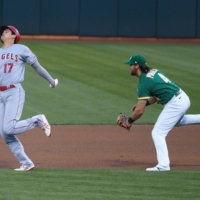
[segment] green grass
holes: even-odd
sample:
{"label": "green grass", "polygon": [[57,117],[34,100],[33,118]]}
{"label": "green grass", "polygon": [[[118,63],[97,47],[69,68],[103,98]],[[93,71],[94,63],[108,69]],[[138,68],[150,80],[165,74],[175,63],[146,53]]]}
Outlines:
{"label": "green grass", "polygon": [[[131,113],[130,109],[137,101],[137,96],[136,91],[139,78],[130,76],[128,67],[122,63],[130,58],[131,54],[140,53],[146,57],[149,66],[160,69],[166,74],[188,94],[191,100],[191,107],[187,112],[193,114],[199,113],[200,107],[198,95],[199,79],[200,70],[199,63],[199,58],[200,46],[193,44],[167,44],[121,43],[69,42],[31,42],[25,41],[24,44],[28,46],[37,56],[41,65],[45,67],[53,77],[59,79],[59,84],[57,88],[49,90],[47,81],[42,78],[29,66],[26,67],[26,75],[23,85],[26,91],[26,99],[23,116],[23,119],[39,113],[45,113],[52,124],[115,124],[116,117],[120,111],[130,115]],[[145,114],[135,124],[149,123],[153,125],[162,109],[161,105],[152,105],[146,109]]]}
{"label": "green grass", "polygon": [[139,200],[186,200],[191,199],[196,200],[200,198],[199,181],[200,171],[186,171],[156,172],[148,172],[141,170],[85,170],[73,169],[63,170],[53,169],[49,170],[43,169],[35,169],[34,171],[17,173],[10,169],[0,169],[1,178],[0,185],[1,191],[0,200],[11,200],[15,199],[20,200],[33,200],[37,199],[46,200],[53,200],[57,199],[62,200],[70,199],[71,200],[114,200],[130,200],[134,199]]}
{"label": "green grass", "polygon": [[[37,56],[41,65],[45,67],[53,77],[59,79],[59,84],[57,88],[53,89],[49,89],[47,81],[40,77],[31,67],[27,65],[25,79],[23,86],[26,91],[26,100],[22,119],[41,113],[45,113],[51,124],[115,124],[116,117],[120,111],[130,115],[131,106],[137,102],[136,88],[137,90],[138,78],[130,76],[128,67],[123,64],[132,54],[139,53],[143,54],[146,58],[149,66],[160,69],[164,72],[185,91],[187,92],[190,97],[192,104],[188,112],[196,114],[200,112],[199,95],[199,76],[200,72],[199,59],[200,45],[178,44],[110,43],[80,42],[35,42],[25,41],[24,44],[28,46]],[[97,199],[114,200],[186,200],[191,199],[195,200],[200,199],[199,181],[200,171],[187,171],[183,170],[157,173],[149,173],[142,170],[95,170],[63,169],[39,169],[26,173],[17,173],[12,169],[0,169],[0,200],[34,200],[38,199],[45,200],[65,199],[76,200],[93,200]],[[161,111],[162,106],[158,105],[154,105],[146,108],[145,115],[135,123],[142,124],[155,123],[156,119]]]}

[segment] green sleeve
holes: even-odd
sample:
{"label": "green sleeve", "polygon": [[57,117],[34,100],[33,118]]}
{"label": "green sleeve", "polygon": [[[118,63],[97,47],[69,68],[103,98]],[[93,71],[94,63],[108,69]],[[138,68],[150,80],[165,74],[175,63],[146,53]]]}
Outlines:
{"label": "green sleeve", "polygon": [[139,84],[138,89],[138,100],[145,100],[149,99],[151,95],[150,96],[150,91],[149,84]]}

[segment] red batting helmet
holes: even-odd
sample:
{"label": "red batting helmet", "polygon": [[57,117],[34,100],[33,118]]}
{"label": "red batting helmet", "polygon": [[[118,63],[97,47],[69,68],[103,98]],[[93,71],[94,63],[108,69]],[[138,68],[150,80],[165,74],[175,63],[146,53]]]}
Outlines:
{"label": "red batting helmet", "polygon": [[0,35],[2,35],[3,31],[8,28],[9,29],[16,35],[15,42],[14,41],[15,44],[19,42],[20,38],[20,34],[18,30],[13,26],[9,25],[10,26],[6,26],[4,25],[0,27]]}

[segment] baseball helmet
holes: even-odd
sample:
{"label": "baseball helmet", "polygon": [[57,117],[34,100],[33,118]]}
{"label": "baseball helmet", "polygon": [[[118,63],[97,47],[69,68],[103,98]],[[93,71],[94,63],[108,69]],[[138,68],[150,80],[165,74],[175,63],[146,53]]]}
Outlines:
{"label": "baseball helmet", "polygon": [[[4,25],[0,27],[0,35],[2,35],[3,31],[6,29],[10,29],[16,36],[14,43],[15,43],[15,44],[19,42],[20,38],[20,34],[18,30],[13,26],[9,25],[9,26]],[[2,39],[1,41],[3,42]]]}

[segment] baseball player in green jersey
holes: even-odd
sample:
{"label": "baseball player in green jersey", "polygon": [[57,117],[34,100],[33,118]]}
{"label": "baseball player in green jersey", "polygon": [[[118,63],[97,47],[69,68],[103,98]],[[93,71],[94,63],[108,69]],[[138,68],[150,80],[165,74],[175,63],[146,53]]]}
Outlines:
{"label": "baseball player in green jersey", "polygon": [[145,57],[139,54],[135,54],[127,61],[123,64],[128,64],[130,69],[130,75],[139,77],[138,92],[138,100],[137,104],[132,107],[133,114],[126,120],[127,127],[130,127],[132,123],[141,117],[145,110],[146,106],[156,103],[163,105],[163,109],[158,118],[156,122],[152,131],[152,136],[156,151],[157,155],[158,164],[154,167],[145,169],[148,171],[170,171],[170,163],[166,141],[165,139],[171,129],[175,126],[181,126],[189,124],[200,123],[200,114],[192,115],[184,115],[190,106],[190,100],[186,93],[178,86],[172,81],[162,72],[156,69],[151,68],[147,65]]}

